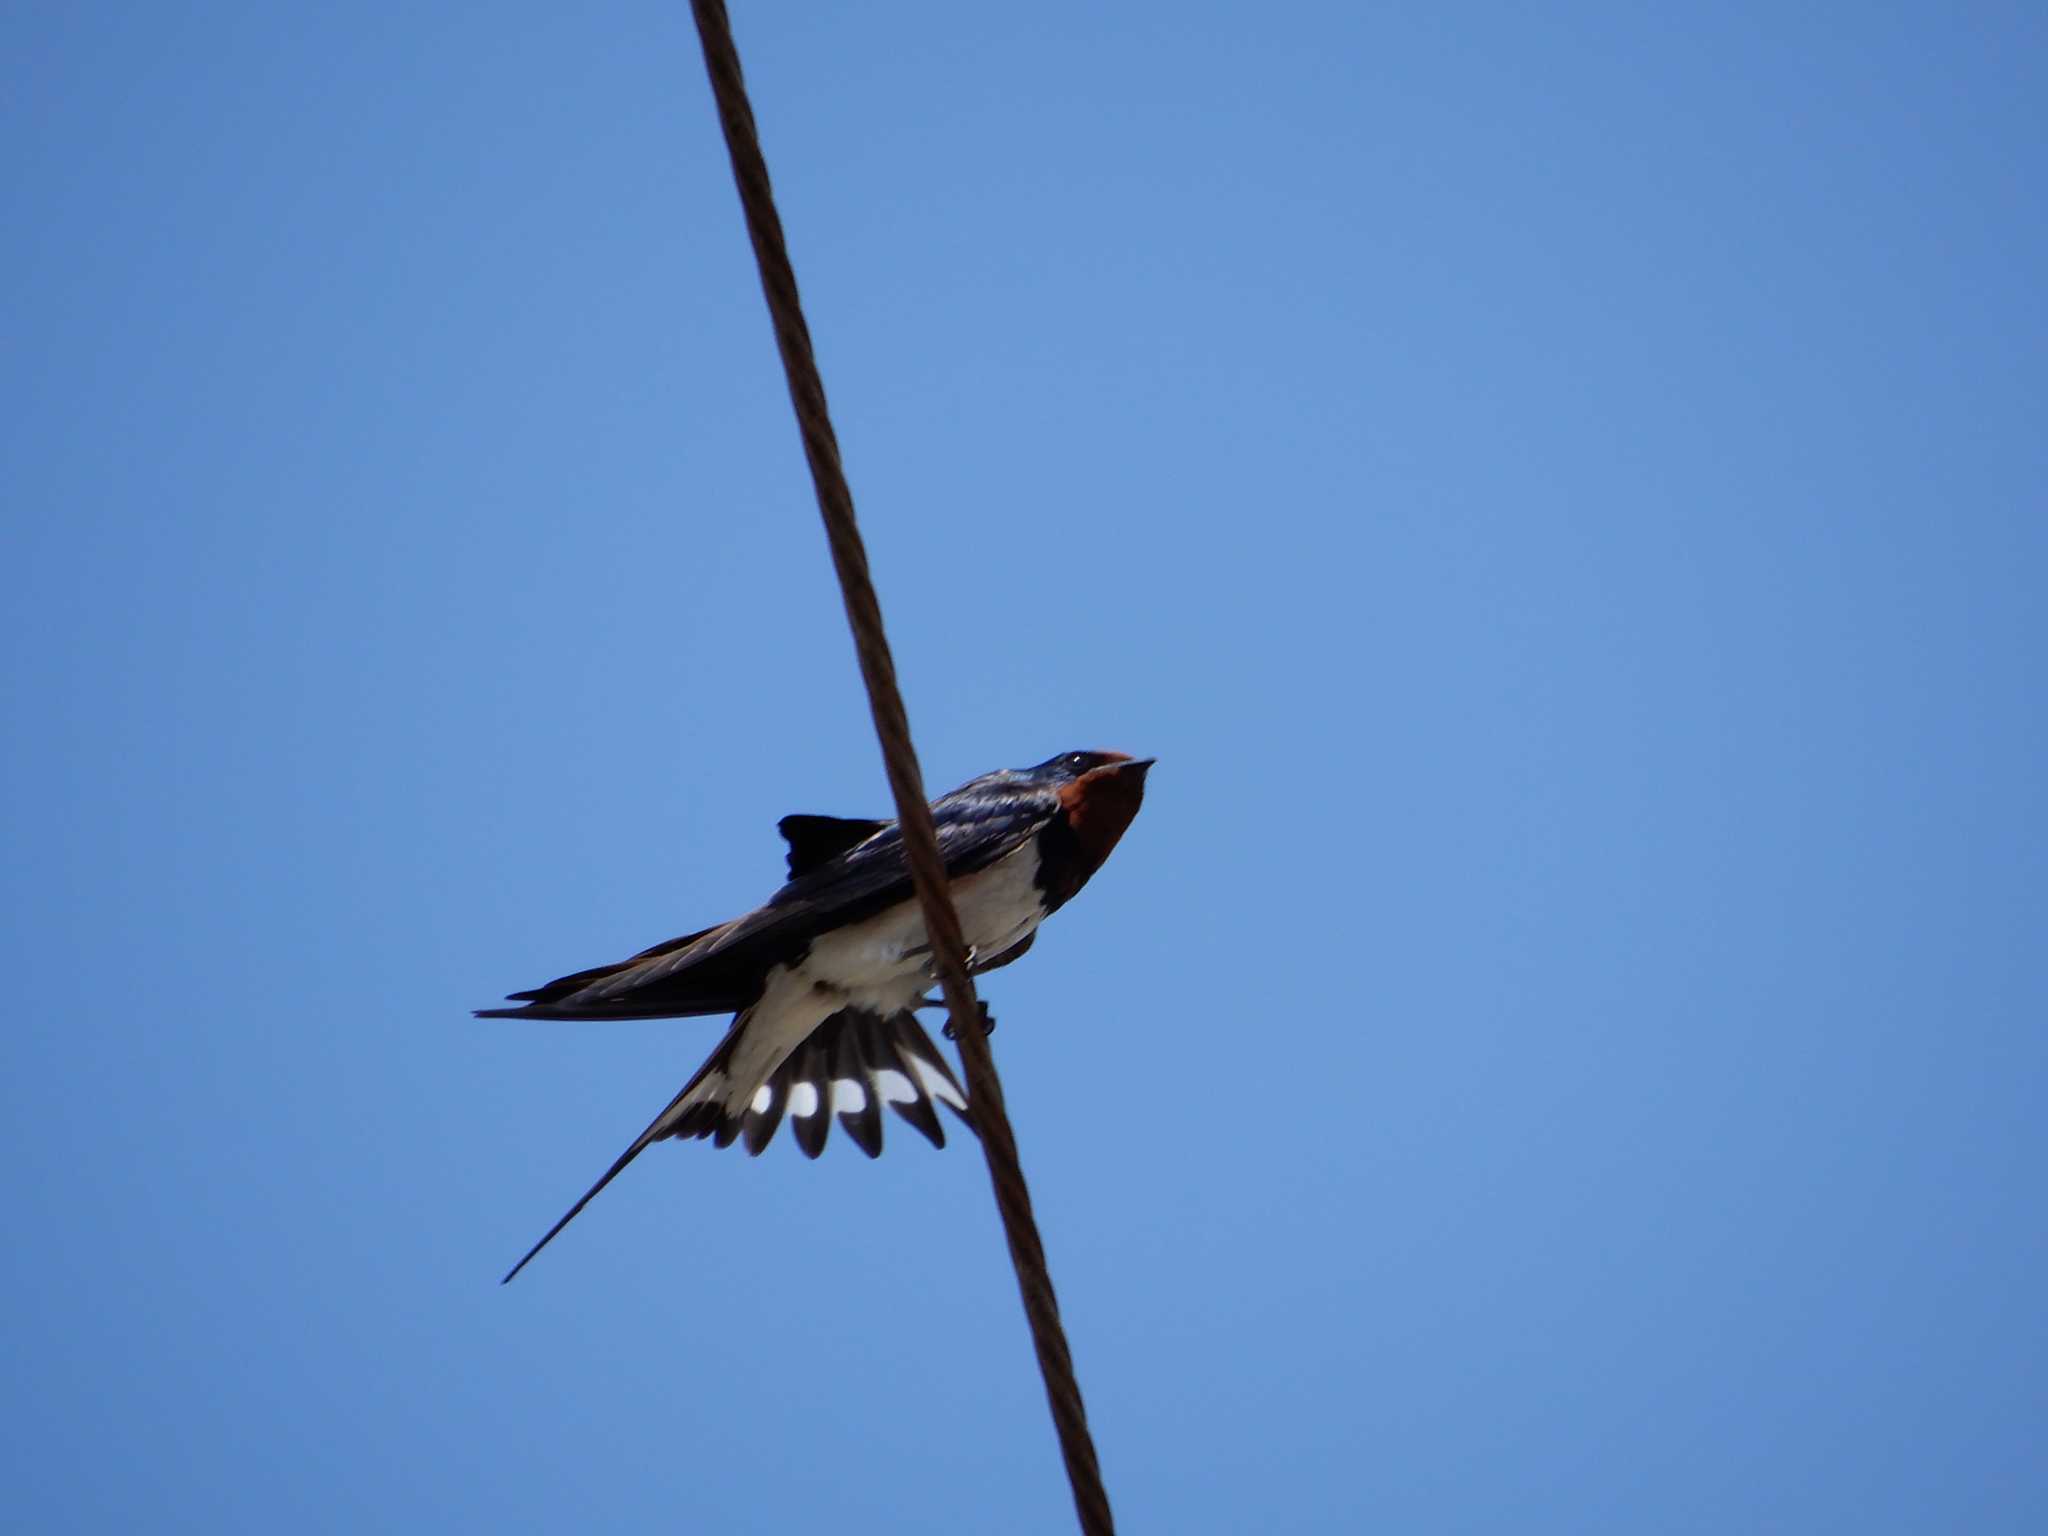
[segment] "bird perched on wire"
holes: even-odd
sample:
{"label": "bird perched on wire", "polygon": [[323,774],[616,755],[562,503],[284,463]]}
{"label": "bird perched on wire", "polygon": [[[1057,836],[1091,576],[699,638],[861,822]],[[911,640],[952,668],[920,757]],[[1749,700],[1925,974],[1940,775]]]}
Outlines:
{"label": "bird perched on wire", "polygon": [[[478,1016],[586,1020],[737,1014],[723,1041],[667,1107],[588,1191],[503,1278],[508,1282],[649,1144],[670,1137],[711,1137],[721,1147],[741,1138],[758,1155],[786,1116],[800,1149],[813,1158],[823,1150],[833,1118],[870,1157],[880,1155],[884,1103],[940,1147],[945,1137],[934,1104],[944,1104],[969,1124],[967,1099],[944,1058],[913,1015],[933,977],[924,925],[895,822],[792,814],[778,824],[788,846],[789,880],[766,904],[732,921],[655,946],[626,960],[569,975],[507,999],[523,1007],[478,1010]],[[1139,810],[1150,759],[1086,751],[1065,753],[1030,768],[986,773],[932,802],[933,819],[974,973],[1013,962],[1031,946],[1040,922],[1072,897],[1101,866]]]}

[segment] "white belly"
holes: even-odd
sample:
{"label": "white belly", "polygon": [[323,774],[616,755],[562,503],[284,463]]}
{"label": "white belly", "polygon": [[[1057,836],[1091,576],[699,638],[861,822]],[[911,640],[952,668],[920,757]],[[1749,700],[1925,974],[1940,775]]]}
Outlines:
{"label": "white belly", "polygon": [[[743,1105],[784,1060],[825,1019],[851,1001],[885,1014],[908,1007],[927,991],[932,979],[921,907],[914,899],[866,920],[816,937],[800,965],[775,967],[735,1051],[722,1091],[732,1106]],[[969,947],[984,960],[1001,953],[1031,935],[1041,919],[1040,896],[1035,884],[1038,859],[1035,841],[984,870],[952,882],[952,893]]]}
{"label": "white belly", "polygon": [[[920,905],[913,899],[865,921],[817,937],[800,970],[814,982],[865,998],[879,994],[900,996],[899,1008],[923,993],[931,979],[926,930]],[[1038,858],[1035,842],[1029,842],[988,868],[953,882],[951,889],[967,944],[982,958],[990,958],[1027,938],[1041,920],[1040,896],[1035,884]]]}

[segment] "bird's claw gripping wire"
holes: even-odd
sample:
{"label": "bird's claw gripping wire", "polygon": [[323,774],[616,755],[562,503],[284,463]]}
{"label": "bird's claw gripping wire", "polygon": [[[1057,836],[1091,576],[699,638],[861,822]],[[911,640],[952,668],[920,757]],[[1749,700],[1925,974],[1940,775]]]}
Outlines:
{"label": "bird's claw gripping wire", "polygon": [[[980,1017],[982,1034],[986,1037],[992,1034],[996,1026],[996,1021],[986,1000],[977,999],[977,1006]],[[945,1009],[949,1006],[942,997],[934,996],[920,999],[911,1006],[916,1009]],[[943,1026],[944,1037],[950,1040],[958,1040],[958,1035],[954,1025],[950,1020]]]}
{"label": "bird's claw gripping wire", "polygon": [[[992,1034],[996,1025],[996,1021],[986,1001],[977,1000],[981,1031],[985,1038]],[[948,1040],[956,1040],[958,1036],[954,1023],[949,1019],[942,1031]],[[945,1006],[941,1000],[938,1005]]]}

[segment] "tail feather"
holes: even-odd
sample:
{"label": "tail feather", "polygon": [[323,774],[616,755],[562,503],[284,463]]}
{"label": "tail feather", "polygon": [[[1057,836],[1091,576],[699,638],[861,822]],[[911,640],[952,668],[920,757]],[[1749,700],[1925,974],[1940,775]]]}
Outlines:
{"label": "tail feather", "polygon": [[721,1147],[743,1138],[749,1154],[759,1155],[786,1119],[799,1148],[810,1158],[822,1155],[834,1118],[869,1156],[879,1156],[883,1142],[882,1106],[888,1105],[936,1146],[945,1146],[944,1131],[934,1106],[943,1103],[971,1127],[966,1095],[938,1048],[909,1010],[887,1015],[853,1007],[828,1016],[742,1103],[728,1105],[731,1087],[723,1069],[733,1041],[720,1049],[692,1103],[663,1136],[710,1138]]}
{"label": "tail feather", "polygon": [[804,1155],[815,1160],[822,1152],[830,1131],[829,1101],[833,1086],[822,1027],[803,1042],[762,1088],[773,1094],[779,1078],[789,1099],[788,1112],[793,1136]]}
{"label": "tail feather", "polygon": [[973,1129],[967,1098],[941,1052],[909,1010],[887,1014],[851,1007],[825,1018],[745,1099],[735,1101],[729,1068],[753,1011],[741,1012],[722,1043],[669,1105],[603,1175],[503,1278],[508,1282],[651,1143],[668,1138],[708,1138],[723,1147],[743,1138],[750,1154],[759,1155],[785,1118],[800,1149],[812,1159],[822,1154],[834,1117],[868,1157],[881,1154],[884,1103],[939,1148],[946,1143],[936,1104],[943,1104]]}
{"label": "tail feather", "polygon": [[503,1277],[500,1284],[507,1284],[654,1140],[675,1134],[675,1127],[692,1117],[709,1092],[715,1092],[724,1079],[721,1063],[729,1059],[733,1045],[749,1022],[749,1013],[738,1015],[721,1045],[676,1096],[596,1182],[555,1223]]}
{"label": "tail feather", "polygon": [[865,1050],[862,1031],[854,1026],[840,1029],[831,1053],[833,1109],[843,1130],[870,1159],[878,1157],[882,1150],[883,1125],[880,1110],[880,1091]]}

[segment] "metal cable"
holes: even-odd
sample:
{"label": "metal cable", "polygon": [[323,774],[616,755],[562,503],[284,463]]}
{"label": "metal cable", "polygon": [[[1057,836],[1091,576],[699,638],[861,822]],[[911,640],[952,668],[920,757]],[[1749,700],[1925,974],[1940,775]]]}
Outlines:
{"label": "metal cable", "polygon": [[697,28],[866,689],[936,970],[960,1049],[972,1113],[986,1159],[1084,1536],[1114,1536],[1112,1516],[993,1059],[984,1035],[957,912],[953,904],[866,556],[724,5],[718,0],[691,0]]}

